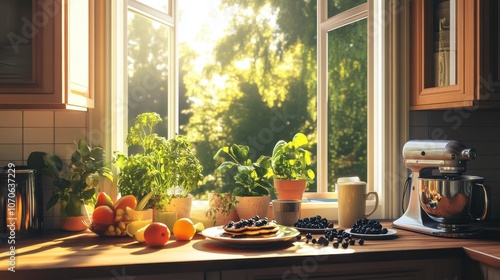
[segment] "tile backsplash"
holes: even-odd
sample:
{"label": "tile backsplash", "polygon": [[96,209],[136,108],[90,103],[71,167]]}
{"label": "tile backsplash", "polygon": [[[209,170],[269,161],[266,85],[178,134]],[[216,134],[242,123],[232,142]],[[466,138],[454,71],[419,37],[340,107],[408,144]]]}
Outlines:
{"label": "tile backsplash", "polygon": [[[85,139],[87,128],[87,112],[77,111],[37,110],[16,111],[15,110],[0,111],[0,148],[0,166],[4,166],[9,163],[13,163],[19,166],[26,165],[26,161],[30,153],[34,151],[40,151],[57,154],[63,161],[67,162],[71,159],[71,155],[75,149],[74,142],[79,139]],[[52,209],[44,212],[44,227],[48,229],[59,228],[59,218],[57,209]],[[45,206],[52,194],[52,188],[50,178],[45,178],[42,183],[43,189],[44,204]]]}
{"label": "tile backsplash", "polygon": [[466,174],[480,176],[485,178],[485,183],[491,192],[491,199],[490,218],[496,220],[500,219],[500,123],[500,110],[477,110],[471,109],[442,110],[430,111],[410,111],[410,128],[409,135],[410,139],[458,140],[467,146],[476,150],[478,155],[476,159],[467,163],[467,170]]}

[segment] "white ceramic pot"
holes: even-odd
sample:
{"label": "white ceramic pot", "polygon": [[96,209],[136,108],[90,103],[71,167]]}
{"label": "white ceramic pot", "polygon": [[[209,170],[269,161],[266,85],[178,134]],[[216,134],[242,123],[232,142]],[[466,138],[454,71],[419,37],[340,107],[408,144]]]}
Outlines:
{"label": "white ceramic pot", "polygon": [[170,203],[164,205],[164,209],[162,209],[166,212],[176,212],[177,214],[177,219],[184,218],[190,218],[191,216],[192,202],[192,197],[188,197],[184,198],[172,198],[170,202]]}

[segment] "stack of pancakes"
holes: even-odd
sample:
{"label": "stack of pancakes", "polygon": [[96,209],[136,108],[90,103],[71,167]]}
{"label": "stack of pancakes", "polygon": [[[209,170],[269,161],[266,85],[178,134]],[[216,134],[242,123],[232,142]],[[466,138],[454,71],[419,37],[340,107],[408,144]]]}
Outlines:
{"label": "stack of pancakes", "polygon": [[233,226],[229,226],[227,225],[223,226],[224,231],[223,236],[235,238],[265,238],[276,237],[282,234],[279,230],[279,226],[273,221],[261,226],[250,225],[252,226],[244,226],[237,228]]}

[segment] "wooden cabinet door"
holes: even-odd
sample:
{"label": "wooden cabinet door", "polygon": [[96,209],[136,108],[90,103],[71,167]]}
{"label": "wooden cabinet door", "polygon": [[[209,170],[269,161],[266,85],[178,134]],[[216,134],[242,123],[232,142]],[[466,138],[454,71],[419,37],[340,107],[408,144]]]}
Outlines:
{"label": "wooden cabinet door", "polygon": [[61,102],[62,97],[53,94],[56,89],[54,73],[62,72],[62,65],[56,52],[57,48],[58,37],[62,32],[61,25],[56,23],[61,20],[61,6],[54,1],[46,0],[10,0],[0,2],[0,16],[6,23],[0,32],[2,36],[0,52],[0,95],[2,104],[15,104],[32,100],[31,102],[40,102],[57,103]]}
{"label": "wooden cabinet door", "polygon": [[0,51],[0,109],[85,109],[93,106],[94,44],[94,0],[7,0],[0,3],[0,16],[8,23],[0,28],[0,35],[5,34],[8,39],[0,41],[1,46]]}
{"label": "wooden cabinet door", "polygon": [[234,270],[221,271],[221,280],[244,279],[250,280],[267,279],[313,279],[318,280],[341,279],[351,280],[358,279],[462,279],[462,272],[463,260],[458,258],[442,259],[410,260],[404,260],[377,262],[334,263],[326,264],[322,264],[320,259],[328,259],[328,257],[306,257],[300,264],[292,263],[287,267],[264,268],[260,269]]}
{"label": "wooden cabinet door", "polygon": [[465,107],[469,109],[486,108],[500,108],[500,33],[500,20],[498,16],[500,9],[500,2],[496,0],[415,0],[411,2],[410,68],[410,78],[411,89],[410,110],[460,108]]}
{"label": "wooden cabinet door", "polygon": [[500,102],[500,16],[500,1],[496,0],[481,0],[476,4],[481,5],[477,8],[479,12],[477,15],[480,25],[476,32],[480,35],[476,48],[479,52],[477,56],[479,64],[476,79],[476,86],[477,98],[481,106],[499,108]]}
{"label": "wooden cabinet door", "polygon": [[427,109],[460,107],[473,105],[474,96],[474,45],[475,39],[474,26],[474,1],[454,0],[445,1],[431,0],[416,0],[411,2],[411,17],[410,21],[411,27],[410,59],[411,63],[411,109]]}

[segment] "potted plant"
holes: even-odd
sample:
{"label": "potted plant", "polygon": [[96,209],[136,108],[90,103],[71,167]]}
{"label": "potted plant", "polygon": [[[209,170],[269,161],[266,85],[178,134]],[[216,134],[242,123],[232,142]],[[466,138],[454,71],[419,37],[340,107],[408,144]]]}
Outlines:
{"label": "potted plant", "polygon": [[274,181],[274,187],[276,191],[278,199],[295,200],[302,200],[302,196],[308,184],[313,183],[315,176],[314,172],[308,167],[311,163],[311,153],[302,147],[307,146],[308,142],[307,137],[301,133],[297,133],[291,141],[287,142],[283,140],[279,140],[274,146],[272,154],[272,166]]}
{"label": "potted plant", "polygon": [[213,158],[216,159],[224,155],[230,157],[226,161],[222,162],[216,170],[219,174],[224,171],[231,171],[235,172],[234,179],[236,185],[232,193],[236,198],[238,203],[235,207],[240,219],[248,219],[258,215],[261,217],[267,217],[269,208],[270,198],[270,193],[269,191],[272,187],[270,180],[272,173],[270,157],[261,155],[254,163],[249,157],[249,146],[234,144],[233,145],[220,148]]}
{"label": "potted plant", "polygon": [[231,221],[235,221],[239,219],[235,206],[238,204],[238,200],[236,198],[234,194],[228,192],[222,193],[212,192],[208,194],[208,199],[209,209],[206,211],[205,216],[210,219],[214,221],[216,226],[220,225],[224,225]]}
{"label": "potted plant", "polygon": [[53,177],[54,193],[47,203],[46,209],[48,210],[54,207],[58,203],[60,204],[61,222],[61,227],[66,230],[71,231],[79,231],[87,228],[83,221],[88,221],[88,217],[85,206],[90,201],[95,200],[101,178],[107,178],[112,181],[113,177],[111,170],[105,163],[105,151],[100,147],[92,147],[83,140],[79,140],[76,144],[76,149],[71,157],[71,163],[63,173],[63,161],[56,154],[48,154],[44,152],[32,152],[28,158],[27,164],[41,174]]}
{"label": "potted plant", "polygon": [[199,186],[202,179],[202,167],[193,150],[191,144],[185,136],[177,135],[171,139],[167,139],[154,133],[154,127],[162,121],[158,113],[146,112],[137,116],[134,124],[130,129],[126,142],[129,147],[135,146],[140,148],[140,152],[128,156],[120,152],[115,152],[115,162],[120,170],[118,177],[118,187],[121,195],[132,194],[140,200],[149,193],[153,193],[152,197],[147,206],[160,211],[172,211],[177,213],[177,218],[189,217],[191,212],[191,201],[190,192]]}

